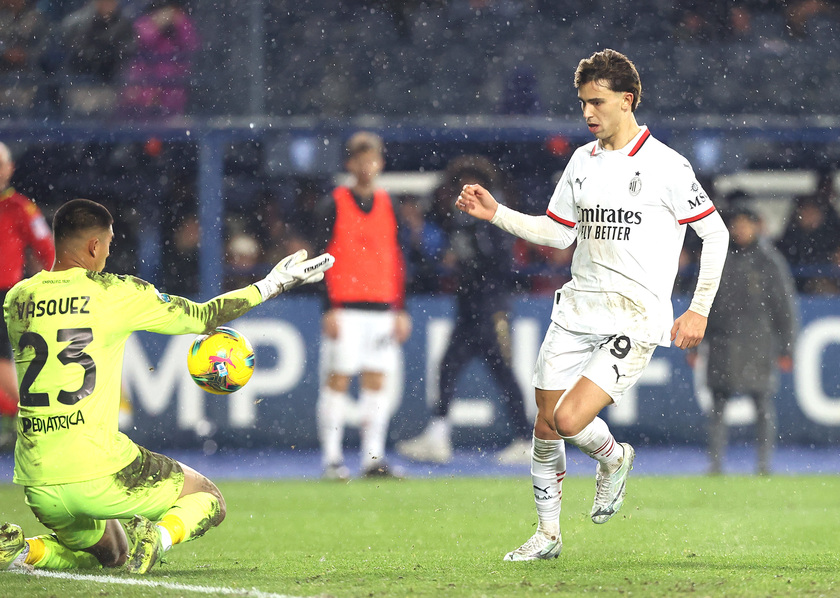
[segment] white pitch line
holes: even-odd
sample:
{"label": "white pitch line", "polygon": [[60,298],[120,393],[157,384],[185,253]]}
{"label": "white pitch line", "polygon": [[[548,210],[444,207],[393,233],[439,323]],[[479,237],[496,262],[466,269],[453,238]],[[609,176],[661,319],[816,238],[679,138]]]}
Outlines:
{"label": "white pitch line", "polygon": [[261,591],[255,588],[250,589],[238,588],[204,586],[165,582],[129,577],[119,577],[77,574],[55,571],[41,570],[29,571],[16,569],[9,571],[15,573],[76,581],[85,581],[98,583],[155,588],[159,588],[203,594],[217,594],[255,598],[302,598],[294,596]]}

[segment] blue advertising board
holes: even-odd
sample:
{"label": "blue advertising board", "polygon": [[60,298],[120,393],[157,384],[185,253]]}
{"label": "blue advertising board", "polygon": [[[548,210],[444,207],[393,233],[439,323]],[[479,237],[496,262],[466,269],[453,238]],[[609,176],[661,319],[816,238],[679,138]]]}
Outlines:
{"label": "blue advertising board", "polygon": [[[123,385],[131,398],[134,412],[123,422],[123,429],[136,441],[154,448],[187,447],[311,448],[317,446],[316,407],[318,393],[321,302],[314,298],[289,296],[259,307],[231,324],[249,338],[256,350],[257,368],[249,384],[234,395],[220,396],[205,393],[192,382],[186,370],[186,354],[193,337],[170,337],[145,333],[133,335],[126,348]],[[777,398],[780,443],[826,445],[840,441],[840,298],[802,298],[800,302],[802,328],[795,348],[793,373],[783,374]],[[627,393],[619,405],[606,408],[604,415],[617,435],[632,442],[691,444],[704,444],[706,419],[710,398],[703,384],[702,367],[693,373],[680,349],[659,347],[639,383]],[[437,396],[436,373],[453,321],[452,297],[413,297],[407,303],[415,328],[404,348],[402,362],[393,365],[391,441],[411,437],[423,429]],[[456,445],[495,448],[510,441],[509,420],[489,372],[475,359],[461,376],[451,410]],[[516,298],[512,321],[513,366],[525,394],[527,414],[534,415],[531,371],[550,316],[551,297],[522,295]],[[733,439],[751,437],[754,412],[748,399],[735,397],[730,403],[725,417],[733,427]],[[348,405],[350,427],[347,437],[350,445],[357,441],[355,403]],[[688,304],[683,297],[675,300],[677,314]]]}

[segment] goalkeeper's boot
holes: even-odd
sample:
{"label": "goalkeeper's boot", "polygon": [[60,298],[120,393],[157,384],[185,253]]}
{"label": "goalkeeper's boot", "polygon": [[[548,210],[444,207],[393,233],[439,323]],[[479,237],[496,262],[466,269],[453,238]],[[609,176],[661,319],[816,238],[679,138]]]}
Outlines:
{"label": "goalkeeper's boot", "polygon": [[600,463],[596,470],[596,494],[590,517],[595,524],[604,524],[619,510],[623,503],[626,491],[626,482],[630,471],[633,467],[635,452],[631,445],[624,443],[620,443],[624,450],[624,454],[617,469],[611,473],[603,470]]}
{"label": "goalkeeper's boot", "polygon": [[24,551],[27,545],[22,529],[18,525],[10,523],[4,523],[0,528],[0,571],[18,567],[18,563],[15,562]]}
{"label": "goalkeeper's boot", "polygon": [[154,523],[140,515],[136,515],[125,526],[126,533],[132,546],[126,565],[127,570],[131,573],[144,574],[151,570],[159,562],[163,562],[163,552],[160,531]]}
{"label": "goalkeeper's boot", "polygon": [[417,461],[444,464],[450,462],[452,458],[452,448],[450,438],[439,438],[432,435],[428,429],[421,434],[413,438],[401,441],[396,444],[396,449],[399,454],[409,459]]}
{"label": "goalkeeper's boot", "polygon": [[504,558],[505,561],[527,561],[557,558],[561,552],[562,548],[562,539],[560,533],[546,533],[539,528],[530,539],[517,549],[506,554]]}

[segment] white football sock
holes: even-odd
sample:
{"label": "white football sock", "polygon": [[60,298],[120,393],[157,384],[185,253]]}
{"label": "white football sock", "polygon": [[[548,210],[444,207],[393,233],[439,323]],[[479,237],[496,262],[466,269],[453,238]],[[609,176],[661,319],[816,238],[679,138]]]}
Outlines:
{"label": "white football sock", "polygon": [[616,442],[605,421],[597,417],[577,435],[570,437],[564,437],[564,440],[577,447],[583,452],[601,463],[602,469],[611,472],[618,468],[623,454],[623,448]]}
{"label": "white football sock", "polygon": [[322,453],[322,463],[326,465],[343,463],[343,452],[342,448],[345,424],[345,410],[348,399],[345,392],[336,391],[324,385],[320,391],[317,407],[317,420],[319,437]]}
{"label": "white football sock", "polygon": [[374,468],[384,458],[388,429],[391,417],[389,406],[390,398],[387,388],[383,388],[379,390],[361,389],[359,402],[361,413],[361,457],[362,469]]}
{"label": "white football sock", "polygon": [[536,507],[539,523],[538,529],[549,535],[560,535],[559,517],[561,509],[562,489],[562,484],[566,471],[566,460],[565,445],[563,440],[547,440],[533,437],[532,448],[531,474]]}

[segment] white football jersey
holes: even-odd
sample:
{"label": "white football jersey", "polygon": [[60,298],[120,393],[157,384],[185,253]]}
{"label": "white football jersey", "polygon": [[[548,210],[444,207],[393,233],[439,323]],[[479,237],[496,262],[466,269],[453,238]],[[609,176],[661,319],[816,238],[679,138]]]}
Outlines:
{"label": "white football jersey", "polygon": [[550,200],[546,214],[558,223],[577,229],[577,245],[571,265],[572,279],[556,293],[551,319],[568,330],[601,334],[625,334],[635,339],[669,346],[673,317],[671,296],[687,225],[715,212],[713,204],[698,182],[690,165],[684,157],[652,137],[646,126],[621,150],[605,151],[596,140],[575,150]]}

